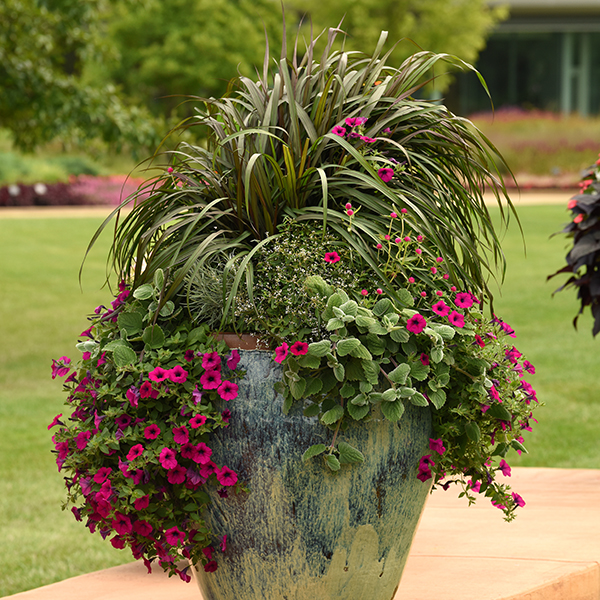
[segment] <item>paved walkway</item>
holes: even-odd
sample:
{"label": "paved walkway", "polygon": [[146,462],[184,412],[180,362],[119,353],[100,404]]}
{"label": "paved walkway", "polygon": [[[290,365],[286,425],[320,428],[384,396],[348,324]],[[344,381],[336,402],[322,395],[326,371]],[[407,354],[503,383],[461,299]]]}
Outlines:
{"label": "paved walkway", "polygon": [[[509,481],[514,490],[523,496],[527,503],[513,523],[504,523],[501,512],[482,499],[473,507],[457,497],[456,489],[436,491],[429,499],[414,542],[401,585],[394,600],[600,600],[600,470],[571,470],[528,468],[515,468]],[[61,582],[11,596],[12,600],[203,600],[194,583],[187,584],[158,572],[148,575],[143,564],[131,563],[125,565],[77,577]]]}

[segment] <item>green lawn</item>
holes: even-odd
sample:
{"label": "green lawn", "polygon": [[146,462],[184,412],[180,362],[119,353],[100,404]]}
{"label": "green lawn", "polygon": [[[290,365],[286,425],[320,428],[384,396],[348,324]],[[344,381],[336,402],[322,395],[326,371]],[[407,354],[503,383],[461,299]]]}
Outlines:
{"label": "green lawn", "polygon": [[[85,317],[96,305],[110,301],[108,290],[102,290],[108,235],[90,257],[84,272],[82,292],[79,287],[77,274],[86,245],[100,220],[74,218],[70,219],[0,219],[0,433],[0,588],[0,597],[131,560],[128,552],[115,550],[98,536],[92,536],[66,512],[61,512],[62,482],[55,465],[47,423],[64,408],[60,382],[50,380],[50,359],[64,355],[75,356],[74,341],[87,324]],[[497,299],[496,312],[517,330],[516,346],[537,366],[537,373],[531,380],[545,406],[538,411],[539,424],[525,441],[531,453],[508,461],[513,465],[600,468],[597,424],[600,420],[600,404],[595,380],[600,369],[600,340],[592,340],[590,315],[582,317],[578,334],[570,323],[578,308],[573,291],[550,297],[560,281],[545,283],[546,275],[562,267],[566,242],[559,237],[549,240],[550,234],[560,229],[568,214],[563,206],[523,207],[520,214],[527,241],[527,259],[516,226],[506,235],[504,246],[510,264],[502,296]]]}

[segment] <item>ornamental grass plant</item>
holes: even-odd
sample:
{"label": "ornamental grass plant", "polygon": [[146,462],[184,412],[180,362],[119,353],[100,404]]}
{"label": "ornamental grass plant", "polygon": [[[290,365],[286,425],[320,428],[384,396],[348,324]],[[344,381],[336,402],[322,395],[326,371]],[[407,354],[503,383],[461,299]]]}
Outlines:
{"label": "ornamental grass plant", "polygon": [[142,187],[130,214],[117,216],[109,263],[119,287],[111,306],[98,306],[79,340],[80,359],[63,356],[53,362],[53,377],[65,377],[68,409],[52,421],[57,465],[67,485],[67,502],[75,516],[118,548],[127,547],[151,569],[151,560],[187,581],[191,576],[175,561],[183,556],[213,572],[227,548],[227,539],[208,529],[202,516],[211,490],[221,495],[252,493],[229,467],[211,461],[211,435],[233,419],[239,380],[238,356],[217,339],[220,332],[252,333],[270,348],[283,373],[277,389],[284,414],[296,403],[329,434],[329,443],[306,447],[303,460],[317,460],[333,473],[356,468],[369,457],[344,441],[344,430],[378,418],[399,422],[408,403],[432,414],[434,433],[414,475],[427,486],[457,483],[470,502],[479,494],[487,497],[511,520],[524,500],[495,477],[508,472],[507,453],[524,450],[522,432],[528,430],[537,398],[525,376],[535,369],[512,344],[512,327],[488,312],[492,302],[489,277],[505,269],[498,231],[482,196],[485,185],[494,191],[503,228],[514,211],[492,158],[495,149],[465,121],[441,105],[413,98],[435,66],[445,62],[467,69],[472,68],[456,58],[419,51],[396,69],[386,64],[384,32],[372,56],[332,49],[338,30],[330,30],[324,55],[314,56],[315,40],[272,61],[268,52],[258,81],[240,77],[223,99],[199,99],[197,116],[185,124],[205,132],[207,146],[181,145],[169,155],[170,165]]}

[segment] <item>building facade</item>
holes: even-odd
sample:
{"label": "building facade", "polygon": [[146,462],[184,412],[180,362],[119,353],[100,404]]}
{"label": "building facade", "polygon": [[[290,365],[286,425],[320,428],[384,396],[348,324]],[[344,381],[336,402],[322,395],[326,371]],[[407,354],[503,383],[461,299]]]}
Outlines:
{"label": "building facade", "polygon": [[[496,109],[509,106],[528,109],[535,108],[568,114],[576,112],[584,116],[600,113],[600,0],[509,0],[510,15],[507,20],[499,24],[488,39],[487,46],[481,53],[476,66],[486,80]],[[462,115],[491,109],[490,101],[474,74],[460,74],[449,92],[448,103]],[[495,0],[489,4],[500,3]]]}

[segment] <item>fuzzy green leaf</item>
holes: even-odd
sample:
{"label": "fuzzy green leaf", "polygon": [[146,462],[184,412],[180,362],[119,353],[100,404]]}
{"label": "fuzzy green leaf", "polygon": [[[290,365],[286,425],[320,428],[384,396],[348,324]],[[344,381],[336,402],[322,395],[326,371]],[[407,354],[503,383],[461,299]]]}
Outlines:
{"label": "fuzzy green leaf", "polygon": [[308,348],[307,355],[318,357],[322,357],[326,355],[331,349],[331,344],[329,340],[322,340],[318,342],[309,343]]}
{"label": "fuzzy green leaf", "polygon": [[377,362],[372,360],[370,361],[363,361],[362,365],[367,381],[373,385],[377,385],[379,378],[380,368]]}
{"label": "fuzzy green leaf", "polygon": [[341,463],[344,464],[360,463],[364,462],[364,455],[357,449],[353,447],[347,443],[342,441],[337,446]]}
{"label": "fuzzy green leaf", "polygon": [[143,329],[143,319],[141,314],[136,312],[132,312],[130,313],[123,313],[119,314],[117,321],[119,329],[124,329],[129,337],[142,331]]}
{"label": "fuzzy green leaf", "polygon": [[374,306],[372,310],[375,315],[380,317],[384,315],[389,312],[393,312],[394,308],[392,302],[387,298],[380,298]]}
{"label": "fuzzy green leaf", "polygon": [[380,355],[384,354],[386,347],[385,341],[375,334],[369,333],[366,337],[366,341],[365,339],[366,346],[371,353],[375,355]]}
{"label": "fuzzy green leaf", "polygon": [[173,302],[169,300],[162,306],[159,312],[160,316],[165,317],[169,316],[174,313],[175,306]]}
{"label": "fuzzy green leaf", "polygon": [[354,338],[348,338],[339,341],[336,346],[337,352],[339,356],[344,356],[351,353],[355,349],[361,345],[361,343],[358,339]]}
{"label": "fuzzy green leaf", "polygon": [[394,329],[390,332],[390,336],[393,341],[400,343],[406,343],[410,339],[410,335],[407,329],[403,327],[399,327]]}
{"label": "fuzzy green leaf", "polygon": [[293,403],[293,399],[291,394],[289,394],[285,396],[283,404],[282,409],[283,414],[286,415],[288,414],[291,408]]}
{"label": "fuzzy green leaf", "polygon": [[367,328],[367,329],[371,326],[377,323],[377,322],[374,318],[367,316],[357,315],[355,320],[356,324],[358,327]]}
{"label": "fuzzy green leaf", "polygon": [[385,402],[392,402],[396,400],[398,396],[398,391],[394,388],[389,388],[382,393],[382,400]]}
{"label": "fuzzy green leaf", "polygon": [[510,413],[503,405],[499,404],[493,404],[487,412],[488,415],[501,420],[506,421],[510,421],[512,417]]}
{"label": "fuzzy green leaf", "polygon": [[401,363],[392,371],[388,375],[389,379],[393,382],[400,385],[404,385],[411,370],[411,366],[406,363]]}
{"label": "fuzzy green leaf", "polygon": [[315,456],[322,454],[328,447],[323,444],[316,444],[311,446],[303,453],[302,460],[304,462]]}
{"label": "fuzzy green leaf", "polygon": [[303,412],[304,416],[307,417],[312,417],[316,416],[321,412],[321,408],[319,404],[311,404],[305,408]]}
{"label": "fuzzy green leaf", "polygon": [[348,412],[354,420],[358,421],[364,418],[370,411],[370,404],[361,405],[357,405],[350,403],[347,407]]}
{"label": "fuzzy green leaf", "polygon": [[307,354],[297,358],[297,361],[300,367],[312,369],[318,369],[322,360],[318,357]]}
{"label": "fuzzy green leaf", "polygon": [[404,288],[399,288],[401,289],[396,290],[396,294],[399,301],[405,306],[410,307],[414,306],[414,299],[412,294],[408,290]]}
{"label": "fuzzy green leaf", "polygon": [[118,367],[124,367],[134,363],[138,358],[136,353],[133,349],[126,346],[119,346],[115,348],[113,353],[115,365]]}
{"label": "fuzzy green leaf", "polygon": [[452,340],[456,333],[456,330],[450,326],[446,325],[440,325],[436,324],[431,326],[443,339],[447,341]]}
{"label": "fuzzy green leaf", "polygon": [[359,345],[355,348],[351,350],[350,355],[353,357],[358,358],[362,360],[372,360],[372,356],[368,349],[359,342]]}
{"label": "fuzzy green leaf", "polygon": [[358,406],[363,406],[368,404],[368,400],[365,394],[361,393],[354,397],[350,402],[350,404]]}
{"label": "fuzzy green leaf", "polygon": [[401,400],[397,400],[393,402],[386,402],[381,405],[381,409],[383,414],[386,419],[392,422],[398,421],[402,416],[404,412],[405,408],[403,403]]}
{"label": "fuzzy green leaf", "polygon": [[326,327],[328,331],[332,331],[344,327],[344,321],[336,317],[330,318],[327,324]]}
{"label": "fuzzy green leaf", "polygon": [[164,343],[165,339],[164,334],[160,326],[157,325],[147,326],[143,333],[142,338],[145,344],[150,348],[154,349],[162,347]]}
{"label": "fuzzy green leaf", "polygon": [[344,415],[344,408],[339,405],[335,405],[333,408],[324,413],[321,417],[321,422],[326,425],[330,425],[340,420]]}
{"label": "fuzzy green leaf", "polygon": [[333,369],[334,375],[336,379],[340,382],[344,380],[345,376],[345,369],[343,365],[341,364],[337,364]]}
{"label": "fuzzy green leaf", "polygon": [[351,301],[346,302],[339,306],[339,309],[346,315],[350,315],[356,318],[358,311],[358,304],[353,300],[349,300]]}
{"label": "fuzzy green leaf", "polygon": [[302,378],[299,378],[295,381],[290,379],[289,387],[292,395],[294,399],[298,400],[302,398],[304,394],[306,387],[306,379]]}
{"label": "fuzzy green leaf", "polygon": [[468,422],[465,426],[465,431],[470,440],[474,442],[478,442],[481,436],[481,432],[479,427],[476,422]]}
{"label": "fuzzy green leaf", "polygon": [[306,397],[309,397],[319,393],[323,387],[323,381],[318,377],[312,377],[308,380],[305,392]]}
{"label": "fuzzy green leaf", "polygon": [[154,294],[154,287],[150,284],[143,284],[135,289],[133,292],[133,297],[140,300],[146,300],[152,298]]}
{"label": "fuzzy green leaf", "polygon": [[419,381],[424,381],[429,373],[430,369],[429,365],[424,365],[419,361],[410,363],[410,373],[411,377]]}
{"label": "fuzzy green leaf", "polygon": [[347,398],[354,395],[356,391],[355,387],[348,382],[345,382],[340,391],[340,394],[342,398]]}
{"label": "fuzzy green leaf", "polygon": [[431,350],[430,355],[430,357],[433,362],[437,364],[441,362],[443,358],[444,354],[442,348],[436,347],[435,347]]}
{"label": "fuzzy green leaf", "polygon": [[437,391],[433,391],[427,394],[429,398],[436,409],[440,409],[444,405],[446,401],[446,394],[444,390],[438,389]]}
{"label": "fuzzy green leaf", "polygon": [[325,460],[327,465],[332,471],[336,472],[340,470],[340,463],[338,459],[334,456],[329,454],[325,456]]}
{"label": "fuzzy green leaf", "polygon": [[416,392],[415,394],[410,397],[410,401],[413,405],[418,406],[425,407],[429,406],[429,404],[426,398],[420,392]]}

